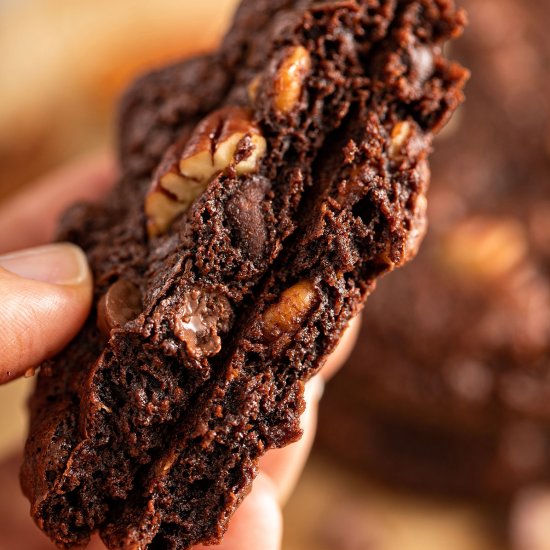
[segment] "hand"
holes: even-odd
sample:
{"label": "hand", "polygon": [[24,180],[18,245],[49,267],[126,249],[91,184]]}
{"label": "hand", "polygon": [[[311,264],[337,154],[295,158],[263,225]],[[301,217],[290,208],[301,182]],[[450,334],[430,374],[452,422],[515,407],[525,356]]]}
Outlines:
{"label": "hand", "polygon": [[[2,301],[0,312],[0,348],[5,350],[0,361],[0,384],[21,375],[61,349],[75,336],[89,311],[91,300],[91,277],[82,251],[72,245],[62,244],[30,249],[0,256],[0,294]],[[328,361],[321,374],[308,383],[306,391],[307,408],[302,420],[304,435],[299,442],[283,449],[269,452],[261,461],[261,470],[248,497],[244,501],[233,518],[220,550],[281,549],[282,525],[281,508],[292,492],[307,458],[314,438],[318,405],[324,383],[344,362],[351,350],[359,329],[359,321],[355,320],[350,326],[338,348]],[[92,200],[100,197],[117,177],[112,160],[105,158],[88,160],[49,176],[0,208],[0,253],[47,243],[52,239],[57,218],[66,207],[80,199]],[[3,489],[0,501],[0,547],[23,548],[27,550],[45,550],[54,548],[39,531],[31,527],[27,504],[17,485],[17,469],[19,461],[13,459],[0,466],[0,479]],[[88,547],[97,550],[104,547],[97,538]]]}
{"label": "hand", "polygon": [[0,294],[1,298],[0,319],[0,383],[4,383],[23,374],[60,350],[75,336],[88,314],[92,296],[92,284],[90,272],[83,252],[71,244],[58,244],[39,247],[53,238],[56,222],[61,212],[74,202],[81,199],[92,200],[103,194],[117,177],[113,162],[106,157],[83,161],[73,167],[51,175],[0,207]]}

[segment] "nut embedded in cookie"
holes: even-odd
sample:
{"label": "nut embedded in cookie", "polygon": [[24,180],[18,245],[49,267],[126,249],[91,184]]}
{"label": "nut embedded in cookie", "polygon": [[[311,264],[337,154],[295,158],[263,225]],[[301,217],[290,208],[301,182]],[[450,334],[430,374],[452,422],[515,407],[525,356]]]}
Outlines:
{"label": "nut embedded in cookie", "polygon": [[249,84],[247,88],[247,92],[249,100],[253,105],[256,100],[258,95],[258,91],[261,81],[261,75],[256,75]]}
{"label": "nut embedded in cookie", "polygon": [[301,96],[305,79],[311,68],[311,58],[309,52],[302,46],[297,46],[291,50],[289,54],[284,60],[278,71],[275,83],[275,106],[280,113],[289,114],[297,104]]}
{"label": "nut embedded in cookie", "polygon": [[307,280],[303,280],[283,292],[277,302],[269,307],[263,316],[263,333],[266,338],[270,340],[275,340],[286,335],[288,336],[294,334],[299,328],[301,324],[316,304],[318,297],[314,282]]}
{"label": "nut embedded in cookie", "polygon": [[412,132],[411,124],[407,121],[401,121],[396,124],[393,129],[391,135],[390,157],[393,159],[399,158],[398,157],[402,148],[410,137]]}
{"label": "nut embedded in cookie", "polygon": [[[242,175],[254,172],[257,168],[259,160],[266,154],[266,142],[257,126],[251,119],[251,112],[241,107],[226,107],[211,114],[200,123],[191,137],[182,154],[179,165],[180,171],[184,178],[200,182],[208,181],[214,174],[227,168],[230,164],[234,163],[237,174]],[[237,153],[241,145],[247,148],[247,152],[237,158]],[[178,196],[180,189],[167,189]],[[249,143],[240,143],[249,139]]]}
{"label": "nut embedded in cookie", "polygon": [[188,210],[195,200],[205,191],[208,184],[215,175],[233,165],[238,177],[257,171],[259,163],[266,153],[267,144],[258,127],[251,119],[251,112],[241,107],[226,107],[211,114],[199,124],[184,149],[180,159],[162,165],[164,169],[155,179],[145,202],[149,237],[157,236],[166,232],[175,218],[182,213]]}

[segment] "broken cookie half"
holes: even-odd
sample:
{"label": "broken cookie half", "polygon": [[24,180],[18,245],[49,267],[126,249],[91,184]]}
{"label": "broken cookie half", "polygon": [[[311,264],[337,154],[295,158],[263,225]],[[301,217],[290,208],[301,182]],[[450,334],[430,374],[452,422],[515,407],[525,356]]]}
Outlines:
{"label": "broken cookie half", "polygon": [[[442,45],[460,33],[465,17],[450,0],[370,0],[334,1],[245,0],[219,52],[153,73],[138,82],[127,95],[121,113],[124,177],[102,209],[73,211],[60,233],[86,249],[95,274],[97,308],[76,340],[60,355],[43,366],[31,404],[32,421],[21,478],[37,524],[62,548],[83,544],[98,530],[109,549],[182,549],[219,542],[234,511],[250,489],[261,455],[299,439],[304,383],[319,370],[381,276],[413,258],[423,236],[432,138],[460,103],[467,72],[442,56]],[[147,166],[157,166],[152,181]],[[208,76],[197,86],[197,75]]]}

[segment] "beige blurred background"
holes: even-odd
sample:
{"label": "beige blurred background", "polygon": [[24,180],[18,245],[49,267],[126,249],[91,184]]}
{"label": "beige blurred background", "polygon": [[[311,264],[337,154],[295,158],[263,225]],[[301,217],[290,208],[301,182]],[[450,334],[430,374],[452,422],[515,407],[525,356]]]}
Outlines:
{"label": "beige blurred background", "polygon": [[[129,81],[138,73],[167,61],[214,47],[236,4],[235,0],[111,0],[0,0],[0,201],[45,172],[90,151],[112,147],[116,99]],[[315,455],[309,465],[297,491],[286,511],[285,550],[489,550],[500,547],[488,534],[493,531],[479,511],[464,504],[425,499],[387,490],[319,455]],[[0,456],[4,457],[21,447],[26,427],[24,400],[32,380],[23,380],[0,389]]]}

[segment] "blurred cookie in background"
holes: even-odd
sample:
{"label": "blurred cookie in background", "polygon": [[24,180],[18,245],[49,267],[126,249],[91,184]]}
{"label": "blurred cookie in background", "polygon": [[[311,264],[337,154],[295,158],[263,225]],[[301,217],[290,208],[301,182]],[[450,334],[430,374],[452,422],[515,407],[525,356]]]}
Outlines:
{"label": "blurred cookie in background", "polygon": [[[475,497],[507,509],[524,489],[546,483],[550,477],[550,152],[550,36],[547,30],[550,4],[544,0],[463,0],[471,22],[463,38],[454,45],[454,56],[473,70],[466,103],[452,128],[440,136],[433,164],[429,235],[417,260],[400,273],[382,282],[369,304],[358,346],[349,364],[328,388],[321,413],[322,446],[368,473],[398,485],[441,494]],[[537,515],[517,512],[512,522],[515,533],[529,531],[524,522]],[[511,507],[517,510],[522,500]]]}

